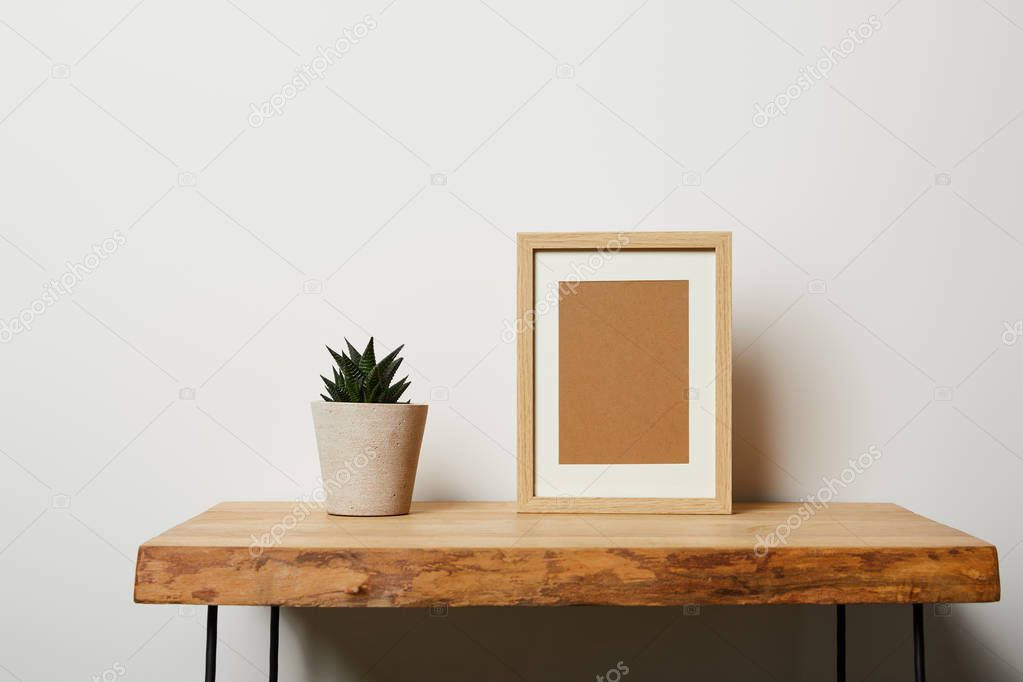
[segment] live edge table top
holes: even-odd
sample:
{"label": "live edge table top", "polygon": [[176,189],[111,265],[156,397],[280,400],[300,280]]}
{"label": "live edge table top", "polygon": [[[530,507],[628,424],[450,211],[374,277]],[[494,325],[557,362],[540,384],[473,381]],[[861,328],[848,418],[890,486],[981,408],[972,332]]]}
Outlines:
{"label": "live edge table top", "polygon": [[224,502],[139,547],[134,599],[141,603],[355,607],[544,605],[825,604],[977,602],[998,601],[1001,587],[995,546],[891,504],[835,504],[819,509],[799,503],[735,504],[733,515],[516,514],[514,502],[417,502],[409,516],[364,518],[330,516],[310,503],[282,502]]}

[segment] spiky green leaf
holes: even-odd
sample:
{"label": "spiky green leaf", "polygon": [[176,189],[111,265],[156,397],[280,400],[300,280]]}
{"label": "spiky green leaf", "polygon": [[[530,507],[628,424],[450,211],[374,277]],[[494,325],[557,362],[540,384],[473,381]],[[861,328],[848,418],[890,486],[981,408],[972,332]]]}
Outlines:
{"label": "spiky green leaf", "polygon": [[348,357],[357,364],[361,362],[361,355],[351,343],[345,338],[345,342],[348,349]]}
{"label": "spiky green leaf", "polygon": [[321,377],[327,390],[331,397],[331,401],[338,402],[344,401],[344,396],[342,391],[335,382],[332,382],[321,375]]}
{"label": "spiky green leaf", "polygon": [[344,357],[343,354],[339,354],[330,347],[326,346],[327,349],[331,355],[337,365],[341,365]]}
{"label": "spiky green leaf", "polygon": [[377,376],[382,386],[386,388],[390,386],[391,381],[402,359],[395,359],[404,346],[403,344],[399,346],[377,363]]}
{"label": "spiky green leaf", "polygon": [[364,381],[364,385],[367,390],[368,391],[379,385],[380,381],[380,375],[381,365],[379,364],[373,366],[367,374]]}
{"label": "spiky green leaf", "polygon": [[355,378],[346,380],[344,388],[351,402],[366,402],[361,382]]}
{"label": "spiky green leaf", "polygon": [[361,358],[358,362],[358,366],[364,376],[368,376],[376,364],[374,349],[374,341],[373,337],[370,337],[365,350],[363,352]]}
{"label": "spiky green leaf", "polygon": [[386,390],[382,402],[393,403],[398,401],[410,384],[407,376],[400,381]]}
{"label": "spiky green leaf", "polygon": [[364,374],[357,364],[348,357],[343,356],[338,366],[345,381],[352,379],[361,382],[364,377]]}
{"label": "spiky green leaf", "polygon": [[392,380],[403,360],[402,358],[398,358],[393,361],[386,371],[381,375],[381,384],[386,387],[390,387]]}
{"label": "spiky green leaf", "polygon": [[386,368],[394,361],[398,354],[403,348],[405,344],[402,344],[389,353],[376,364],[381,368],[381,376]]}

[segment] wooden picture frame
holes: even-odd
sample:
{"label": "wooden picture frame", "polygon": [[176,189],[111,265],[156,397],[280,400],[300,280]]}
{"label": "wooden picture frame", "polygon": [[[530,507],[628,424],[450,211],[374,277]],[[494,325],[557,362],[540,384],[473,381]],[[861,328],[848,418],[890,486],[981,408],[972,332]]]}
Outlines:
{"label": "wooden picture frame", "polygon": [[[731,437],[732,385],[732,309],[731,305],[732,257],[730,232],[675,232],[623,232],[519,233],[517,256],[517,386],[518,511],[539,513],[576,512],[695,514],[730,514],[732,509],[732,441]],[[623,251],[661,252],[666,251],[713,251],[714,327],[714,426],[713,497],[570,497],[538,496],[536,492],[536,419],[535,328],[538,315],[535,289],[537,256],[543,252],[558,251],[600,252],[610,245]]]}

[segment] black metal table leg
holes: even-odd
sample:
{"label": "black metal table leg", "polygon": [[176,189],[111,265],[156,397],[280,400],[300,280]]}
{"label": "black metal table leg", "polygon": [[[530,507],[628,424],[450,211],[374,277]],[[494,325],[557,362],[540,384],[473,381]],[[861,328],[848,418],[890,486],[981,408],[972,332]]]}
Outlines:
{"label": "black metal table leg", "polygon": [[836,678],[838,682],[845,682],[846,678],[846,609],[845,605],[836,605]]}
{"label": "black metal table leg", "polygon": [[218,605],[209,605],[207,613],[206,643],[205,666],[205,682],[215,682],[216,676],[217,627],[218,615]]}
{"label": "black metal table leg", "polygon": [[280,615],[280,606],[272,606],[270,617],[270,641],[269,664],[269,682],[277,682],[278,678],[279,629]]}
{"label": "black metal table leg", "polygon": [[925,669],[923,606],[920,604],[913,604],[913,632],[914,652],[915,682],[925,682],[926,678]]}

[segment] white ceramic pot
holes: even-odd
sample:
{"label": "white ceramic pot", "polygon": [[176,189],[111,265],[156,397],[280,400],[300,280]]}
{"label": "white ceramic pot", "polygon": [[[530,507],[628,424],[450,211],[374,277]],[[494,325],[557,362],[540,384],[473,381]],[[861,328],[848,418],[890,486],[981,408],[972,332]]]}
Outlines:
{"label": "white ceramic pot", "polygon": [[409,512],[428,409],[428,404],[414,404],[348,403],[319,401],[312,403],[312,413],[321,467],[327,513],[351,516],[378,516],[401,515]]}

